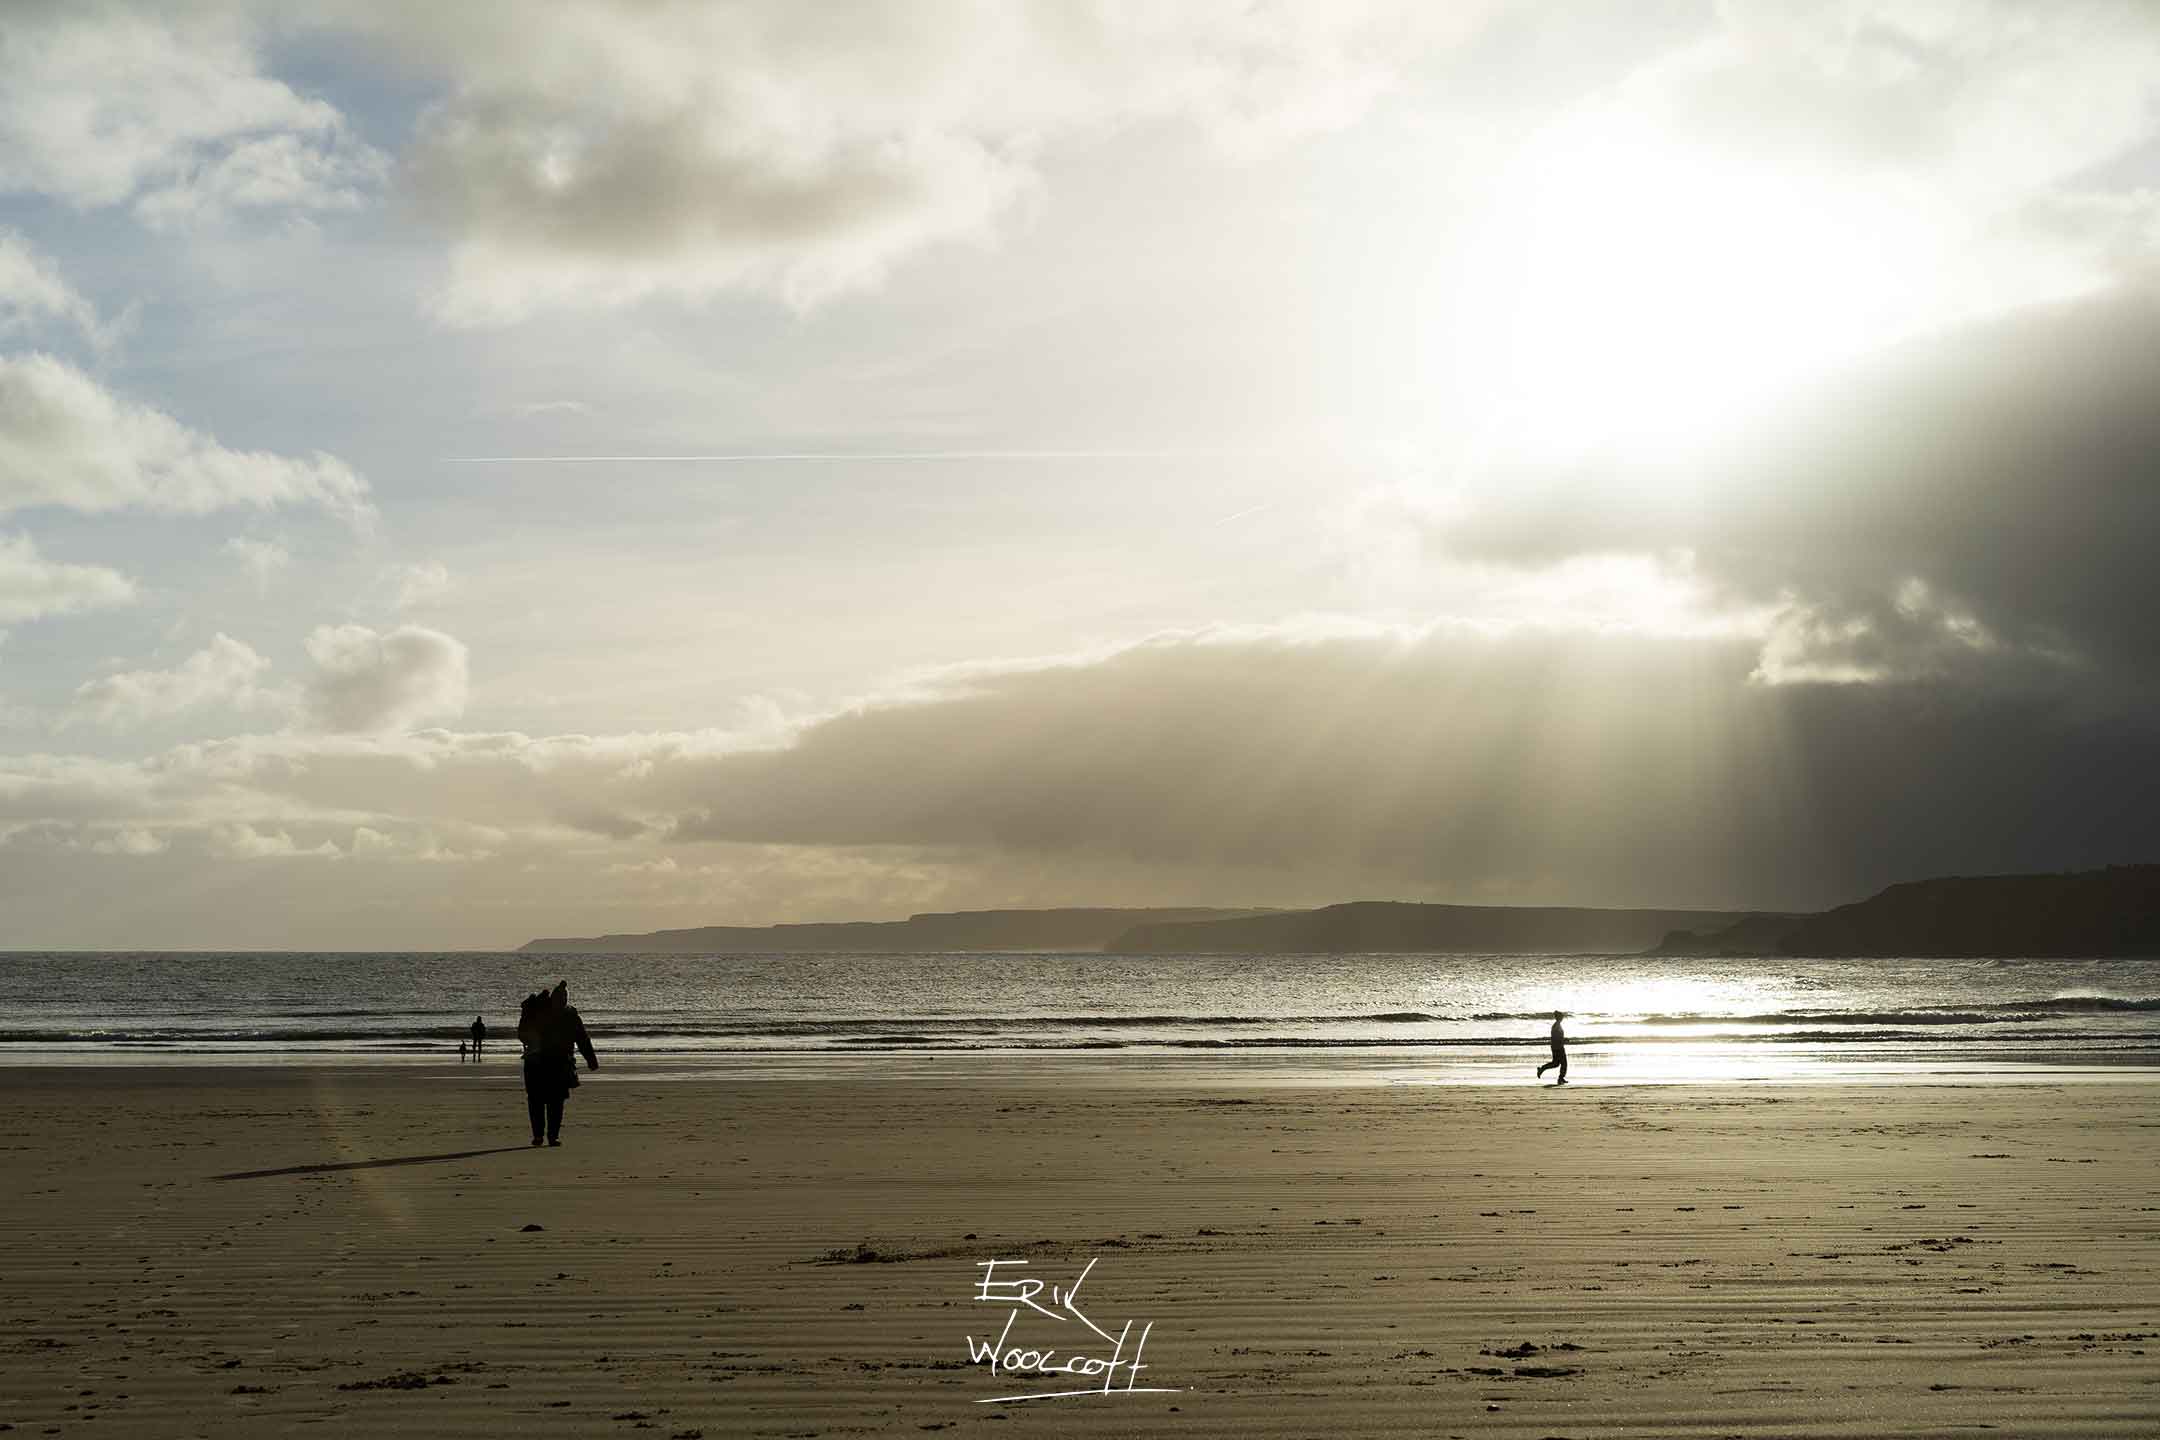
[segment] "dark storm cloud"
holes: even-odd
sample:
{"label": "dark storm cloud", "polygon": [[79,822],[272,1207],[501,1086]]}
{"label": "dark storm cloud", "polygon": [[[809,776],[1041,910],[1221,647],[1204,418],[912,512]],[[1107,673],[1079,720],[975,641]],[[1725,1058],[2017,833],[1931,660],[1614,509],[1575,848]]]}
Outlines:
{"label": "dark storm cloud", "polygon": [[1436,539],[1457,555],[1532,567],[1595,551],[1686,552],[1725,602],[1771,618],[1718,640],[1437,628],[1414,638],[1229,635],[1158,641],[1085,664],[984,676],[928,704],[867,709],[808,728],[791,749],[725,758],[708,771],[678,837],[833,845],[919,843],[1186,863],[1313,865],[1367,878],[1373,893],[1438,882],[1471,893],[1669,903],[1819,903],[1927,872],[2067,867],[2160,854],[2160,728],[2150,702],[2160,683],[2160,571],[2151,558],[2160,515],[2160,307],[2147,294],[2110,294],[1908,348],[1808,398],[1691,478],[1579,474],[1454,521]]}
{"label": "dark storm cloud", "polygon": [[1620,465],[1517,478],[1511,500],[1453,518],[1430,537],[1448,554],[1533,567],[1585,552],[1692,553],[1697,571],[1739,602],[1791,601],[1793,624],[1812,627],[1814,648],[1858,647],[1898,674],[1935,670],[1945,655],[1961,654],[1976,673],[2005,674],[2045,657],[2090,666],[2089,684],[2140,686],[2160,676],[2160,640],[2148,618],[2160,609],[2160,573],[2150,561],[2160,507],[2160,304],[2150,292],[2122,292],[2019,316],[1906,348],[1815,392],[1689,474],[1652,475]]}
{"label": "dark storm cloud", "polygon": [[1812,904],[1848,898],[1886,882],[1932,871],[2049,868],[2150,854],[2160,846],[2153,733],[2080,715],[2068,697],[1979,692],[1943,682],[1773,686],[1749,679],[1756,657],[1745,642],[1440,631],[1416,638],[1166,640],[1083,666],[1008,674],[938,703],[864,711],[810,728],[793,749],[726,758],[698,778],[709,804],[684,820],[677,838],[835,845],[910,843],[1186,864],[1316,868],[1372,894],[1423,893],[1616,903]]}
{"label": "dark storm cloud", "polygon": [[[786,748],[746,750],[695,737],[263,736],[181,748],[133,766],[32,758],[0,772],[0,829],[16,874],[127,872],[130,895],[193,894],[205,874],[301,905],[410,891],[492,897],[469,926],[520,929],[522,915],[612,908],[613,926],[893,912],[934,894],[939,903],[1313,903],[1366,896],[1523,903],[1817,906],[1919,875],[2079,867],[2160,855],[2160,730],[2136,714],[2093,712],[2073,685],[2005,691],[1940,680],[1850,684],[1762,684],[1753,638],[1651,638],[1445,628],[1418,635],[1238,633],[1170,637],[1078,663],[978,674],[910,703],[872,705],[804,727]],[[20,890],[22,912],[61,933],[64,890]]]}

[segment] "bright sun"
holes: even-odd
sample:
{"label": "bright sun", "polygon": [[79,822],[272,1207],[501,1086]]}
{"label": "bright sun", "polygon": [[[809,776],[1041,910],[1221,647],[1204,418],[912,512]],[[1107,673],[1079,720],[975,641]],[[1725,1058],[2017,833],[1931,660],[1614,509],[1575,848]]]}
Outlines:
{"label": "bright sun", "polygon": [[1544,134],[1518,158],[1486,218],[1471,292],[1456,319],[1483,372],[1472,376],[1493,441],[1512,452],[1551,453],[1613,448],[1660,453],[1693,448],[1727,429],[1792,382],[1905,332],[1935,299],[1911,284],[1931,245],[1916,211],[1855,182],[1841,184],[1738,165],[1706,149],[1677,141],[1622,113],[1581,113]]}

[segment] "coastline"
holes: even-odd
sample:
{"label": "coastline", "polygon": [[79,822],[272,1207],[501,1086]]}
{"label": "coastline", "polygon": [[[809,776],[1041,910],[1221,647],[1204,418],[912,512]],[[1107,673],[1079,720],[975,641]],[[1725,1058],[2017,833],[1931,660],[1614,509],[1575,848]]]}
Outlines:
{"label": "coastline", "polygon": [[[512,1058],[483,1065],[9,1066],[14,1128],[0,1180],[18,1305],[0,1332],[0,1422],[27,1433],[267,1435],[319,1421],[366,1433],[784,1434],[1032,1426],[1043,1433],[1628,1435],[2149,1434],[2160,1416],[2160,1170],[2149,1093],[2136,1084],[1994,1083],[1517,1086],[1232,1084],[1203,1071],[1149,1075],[1123,1054],[1030,1065],[749,1075],[609,1066],[573,1095],[562,1150],[528,1150]],[[1090,1260],[1090,1313],[1149,1324],[1141,1382],[1179,1392],[982,1404],[1011,1391],[967,1355],[1010,1311],[972,1298],[979,1261],[1023,1258],[1045,1280],[1068,1283]]]}

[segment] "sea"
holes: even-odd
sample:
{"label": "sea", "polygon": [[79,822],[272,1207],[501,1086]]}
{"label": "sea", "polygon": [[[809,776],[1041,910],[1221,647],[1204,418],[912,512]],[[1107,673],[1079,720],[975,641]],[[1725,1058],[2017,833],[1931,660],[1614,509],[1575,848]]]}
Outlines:
{"label": "sea", "polygon": [[2160,1073],[2160,959],[1678,959],[1642,956],[941,954],[83,953],[0,952],[0,1064],[426,1064],[450,1062],[475,1015],[490,1026],[493,1057],[514,1057],[518,1000],[563,978],[602,1055],[616,1069],[665,1077],[963,1073],[989,1066],[1110,1070],[1133,1078],[1294,1080],[1300,1083],[1524,1083],[1546,1056],[1552,1011],[1565,1012],[1572,1083],[1625,1084],[1943,1078],[2149,1079]]}

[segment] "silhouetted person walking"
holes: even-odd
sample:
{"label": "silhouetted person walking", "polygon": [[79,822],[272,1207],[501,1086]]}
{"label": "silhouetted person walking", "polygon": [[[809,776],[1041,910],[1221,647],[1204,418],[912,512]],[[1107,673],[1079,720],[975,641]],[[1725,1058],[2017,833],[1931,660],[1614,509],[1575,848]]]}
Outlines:
{"label": "silhouetted person walking", "polygon": [[487,1032],[487,1028],[483,1019],[477,1014],[470,1028],[471,1045],[473,1057],[476,1062],[480,1059]]}
{"label": "silhouetted person walking", "polygon": [[1536,1076],[1541,1079],[1547,1070],[1557,1067],[1559,1073],[1556,1084],[1563,1085],[1567,1083],[1567,1068],[1566,1038],[1562,1023],[1562,1012],[1554,1011],[1550,1034],[1552,1057],[1546,1064],[1537,1067]]}
{"label": "silhouetted person walking", "polygon": [[553,992],[537,992],[521,1005],[518,1034],[524,1048],[523,1073],[533,1145],[558,1145],[568,1090],[577,1086],[574,1051],[581,1052],[589,1069],[598,1069],[597,1057],[578,1012],[568,1002],[566,982],[559,982]]}

